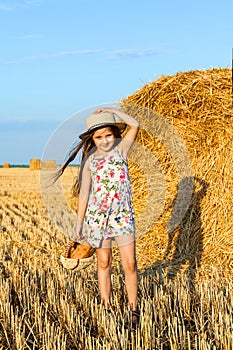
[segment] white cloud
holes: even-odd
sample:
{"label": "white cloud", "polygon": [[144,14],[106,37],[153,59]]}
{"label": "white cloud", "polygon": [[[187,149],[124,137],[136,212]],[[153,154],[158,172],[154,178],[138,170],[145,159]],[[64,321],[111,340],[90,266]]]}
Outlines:
{"label": "white cloud", "polygon": [[72,50],[62,51],[55,53],[52,54],[38,55],[24,57],[20,59],[10,60],[11,61],[6,61],[5,64],[17,64],[24,63],[32,61],[40,61],[47,60],[51,59],[65,56],[78,55],[93,54],[98,53],[101,51],[99,50],[95,50],[85,49],[83,50]]}
{"label": "white cloud", "polygon": [[10,6],[3,3],[0,3],[0,11],[10,11],[14,10],[14,6]]}
{"label": "white cloud", "polygon": [[13,131],[18,131],[16,132],[22,131],[26,131],[24,132],[30,131],[47,130],[54,130],[54,128],[56,128],[59,123],[58,121],[38,120],[22,120],[14,121],[8,120],[2,121],[1,119],[0,124],[0,133],[3,133]]}
{"label": "white cloud", "polygon": [[36,6],[40,6],[42,2],[41,0],[25,0],[20,2],[21,1],[13,2],[12,0],[10,5],[3,2],[0,3],[0,11],[14,11],[20,8],[28,8]]}
{"label": "white cloud", "polygon": [[22,35],[18,37],[19,39],[26,40],[41,38],[42,38],[42,36],[38,34],[25,34],[27,35]]}
{"label": "white cloud", "polygon": [[42,1],[40,0],[25,0],[22,2],[22,6],[23,5],[26,7],[36,6],[41,5]]}
{"label": "white cloud", "polygon": [[[50,54],[28,56],[21,58],[4,62],[4,64],[17,64],[24,63],[32,61],[40,61],[67,56],[97,54],[103,54],[106,59],[116,59],[135,58],[139,58],[147,56],[156,55],[160,53],[161,51],[157,49],[152,49],[144,48],[140,49],[134,48],[127,49],[122,49],[110,51],[106,51],[98,49],[93,49],[71,50],[66,50],[57,52]],[[27,35],[20,37],[23,39],[28,39],[32,38],[41,37],[39,35],[35,35]]]}
{"label": "white cloud", "polygon": [[101,50],[89,49],[85,49],[81,50],[71,50],[63,51],[50,55],[51,58],[56,57],[58,57],[70,55],[75,55],[92,54],[99,53],[100,51]]}
{"label": "white cloud", "polygon": [[109,58],[112,59],[131,58],[137,58],[154,55],[158,54],[161,52],[157,49],[143,48],[142,49],[132,48],[128,48],[126,49],[122,49],[111,51],[108,52]]}

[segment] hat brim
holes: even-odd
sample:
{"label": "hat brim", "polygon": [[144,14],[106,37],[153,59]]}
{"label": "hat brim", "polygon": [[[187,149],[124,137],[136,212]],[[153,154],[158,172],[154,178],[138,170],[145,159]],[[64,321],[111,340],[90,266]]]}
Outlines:
{"label": "hat brim", "polygon": [[124,123],[101,123],[99,124],[94,125],[96,126],[91,127],[85,132],[79,135],[79,138],[82,139],[87,135],[96,130],[102,128],[112,126],[117,126],[119,129],[121,133],[125,130],[126,126],[126,124]]}

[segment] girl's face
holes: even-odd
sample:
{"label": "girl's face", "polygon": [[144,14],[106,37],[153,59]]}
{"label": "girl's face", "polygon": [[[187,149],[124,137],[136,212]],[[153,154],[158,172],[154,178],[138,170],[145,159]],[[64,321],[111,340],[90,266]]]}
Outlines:
{"label": "girl's face", "polygon": [[115,141],[115,137],[113,132],[110,127],[104,127],[106,128],[102,128],[95,131],[93,135],[93,140],[98,150],[103,153],[108,152],[113,148]]}

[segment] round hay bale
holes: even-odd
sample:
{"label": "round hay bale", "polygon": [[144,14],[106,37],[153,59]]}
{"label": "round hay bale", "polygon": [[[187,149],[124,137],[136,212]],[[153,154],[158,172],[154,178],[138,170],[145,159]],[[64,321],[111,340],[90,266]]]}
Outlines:
{"label": "round hay bale", "polygon": [[56,167],[56,160],[46,160],[46,161],[41,163],[41,168],[48,169],[55,169]]}
{"label": "round hay bale", "polygon": [[56,167],[56,160],[47,160],[46,163],[46,167],[49,169],[55,169]]}
{"label": "round hay bale", "polygon": [[[140,265],[164,268],[172,276],[182,269],[193,271],[202,264],[214,263],[221,266],[232,268],[233,258],[233,238],[232,233],[233,214],[232,210],[233,202],[233,179],[232,175],[233,159],[232,143],[233,145],[233,122],[231,69],[225,68],[215,68],[207,70],[198,70],[178,73],[173,76],[162,76],[126,98],[122,102],[122,109],[135,116],[143,126],[138,134],[137,142],[149,149],[151,153],[157,157],[163,170],[167,188],[166,199],[162,213],[157,221],[146,234],[139,238],[137,252]],[[170,152],[169,138],[173,140],[176,131],[188,152],[192,169],[190,177],[181,177],[178,171],[176,159]],[[145,194],[145,182],[138,183],[138,174],[131,171],[131,179],[138,192]],[[186,197],[188,185],[193,182],[191,198],[186,208],[179,207],[179,203],[186,203],[180,199]],[[137,200],[137,195],[134,202],[136,212],[142,211],[141,204]],[[169,136],[166,123],[174,128],[174,135]],[[157,131],[156,135],[148,131],[152,125]],[[164,123],[159,119],[158,115],[164,119]]]}
{"label": "round hay bale", "polygon": [[34,159],[30,159],[30,170],[40,170],[41,168],[41,160],[36,158],[32,158]]}
{"label": "round hay bale", "polygon": [[10,168],[10,164],[8,163],[3,163],[3,168]]}

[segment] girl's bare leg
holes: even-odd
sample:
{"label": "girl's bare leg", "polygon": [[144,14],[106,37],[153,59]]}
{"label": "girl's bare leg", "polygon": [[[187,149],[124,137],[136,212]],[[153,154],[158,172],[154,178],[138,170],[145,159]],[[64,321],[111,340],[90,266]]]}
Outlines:
{"label": "girl's bare leg", "polygon": [[111,287],[111,280],[110,273],[112,258],[112,252],[111,248],[97,248],[96,251],[97,259],[98,281],[101,297],[102,303],[106,309],[108,309],[110,301]]}
{"label": "girl's bare leg", "polygon": [[135,245],[135,241],[132,241],[126,245],[122,245],[121,243],[122,243],[120,239],[116,239],[118,243],[119,250],[121,255],[122,262],[122,266],[125,274],[125,280],[126,288],[128,296],[128,301],[130,309],[130,310],[134,310],[133,311],[137,309],[137,301],[138,285],[138,281],[137,266],[136,262]]}

